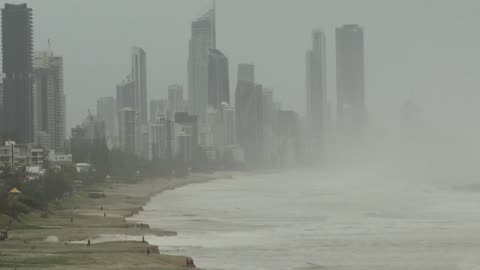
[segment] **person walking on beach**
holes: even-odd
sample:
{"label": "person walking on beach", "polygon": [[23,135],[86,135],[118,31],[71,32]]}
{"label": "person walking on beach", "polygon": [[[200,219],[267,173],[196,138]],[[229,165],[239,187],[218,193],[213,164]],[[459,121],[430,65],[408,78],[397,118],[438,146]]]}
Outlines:
{"label": "person walking on beach", "polygon": [[90,239],[88,239],[87,244],[88,248],[91,244],[91,243]]}

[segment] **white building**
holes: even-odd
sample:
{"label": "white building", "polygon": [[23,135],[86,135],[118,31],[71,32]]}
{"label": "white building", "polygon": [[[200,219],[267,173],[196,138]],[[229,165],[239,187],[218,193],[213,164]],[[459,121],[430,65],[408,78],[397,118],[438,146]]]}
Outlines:
{"label": "white building", "polygon": [[[42,145],[42,147],[60,152],[64,152],[66,127],[65,120],[65,100],[63,80],[63,57],[55,56],[51,50],[35,52],[33,57],[34,81],[34,130],[36,143]],[[50,136],[45,136],[45,134],[36,135],[43,132]],[[47,144],[46,138],[50,139]]]}
{"label": "white building", "polygon": [[59,154],[52,150],[50,150],[48,156],[48,160],[50,164],[50,166],[65,165],[71,165],[72,163],[72,155],[70,154]]}
{"label": "white building", "polygon": [[4,146],[0,146],[0,166],[17,168],[22,167],[36,167],[43,168],[44,164],[44,152],[42,148],[36,148],[29,144],[23,145],[18,145],[13,141],[7,141]]}
{"label": "white building", "polygon": [[120,110],[119,115],[119,128],[120,150],[127,153],[138,155],[140,151],[138,122],[137,121],[137,115],[135,110],[127,107]]}

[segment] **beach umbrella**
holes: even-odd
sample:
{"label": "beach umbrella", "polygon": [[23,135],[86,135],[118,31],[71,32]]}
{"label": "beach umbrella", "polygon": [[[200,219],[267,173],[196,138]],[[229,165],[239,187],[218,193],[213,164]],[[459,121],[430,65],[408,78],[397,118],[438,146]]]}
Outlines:
{"label": "beach umbrella", "polygon": [[20,191],[15,187],[13,188],[8,192],[11,194],[19,194],[23,193]]}

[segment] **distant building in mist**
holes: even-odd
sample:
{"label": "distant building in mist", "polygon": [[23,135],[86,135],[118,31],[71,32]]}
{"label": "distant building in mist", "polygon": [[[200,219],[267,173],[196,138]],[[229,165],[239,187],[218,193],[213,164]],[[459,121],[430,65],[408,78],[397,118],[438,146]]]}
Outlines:
{"label": "distant building in mist", "polygon": [[199,124],[202,126],[206,124],[206,117],[208,102],[208,83],[209,77],[208,73],[209,53],[209,49],[215,49],[215,9],[211,9],[198,19],[192,22],[191,27],[191,37],[189,43],[188,70],[188,90],[189,112],[194,115],[198,115]]}
{"label": "distant building in mist", "polygon": [[184,112],[184,103],[183,90],[183,86],[179,84],[173,84],[168,86],[168,110],[173,119],[173,117],[176,112]]}
{"label": "distant building in mist", "polygon": [[3,133],[4,123],[3,125],[4,118],[3,120],[4,110],[4,102],[3,104],[4,91],[3,82],[0,82],[0,143],[2,139],[1,137]]}
{"label": "distant building in mist", "polygon": [[336,53],[337,97],[337,115],[340,127],[345,134],[354,136],[363,129],[366,121],[365,95],[364,60],[364,42],[363,29],[358,25],[345,25],[336,29]]}
{"label": "distant building in mist", "polygon": [[186,112],[176,112],[175,115],[174,133],[175,137],[175,157],[183,159],[183,161],[188,162],[192,161],[193,153],[197,149],[198,145],[198,120],[196,115],[190,115]]}
{"label": "distant building in mist", "polygon": [[64,152],[66,132],[65,101],[63,73],[63,57],[55,56],[50,49],[45,51],[34,52],[33,63],[34,93],[34,123],[35,143],[40,145],[44,148],[58,152]]}
{"label": "distant building in mist", "polygon": [[[97,119],[89,111],[88,114],[84,121],[80,124],[71,129],[71,133],[70,146],[71,149],[80,149],[84,147],[89,147],[89,145],[99,142],[105,141],[105,122]],[[82,163],[87,160],[82,159],[88,157],[84,157],[80,158]],[[78,157],[73,158],[77,158],[77,162],[79,162]]]}
{"label": "distant building in mist", "polygon": [[34,140],[33,97],[33,85],[32,62],[33,43],[32,38],[32,9],[28,8],[26,4],[6,4],[2,10],[2,52],[3,70],[4,76],[3,81],[4,93],[3,98],[4,110],[2,115],[4,128],[2,136],[12,139],[21,144],[26,143],[32,143]]}
{"label": "distant building in mist", "polygon": [[227,103],[223,101],[221,105],[222,117],[223,131],[224,135],[223,137],[225,146],[231,146],[236,144],[235,137],[236,137],[235,130],[235,108],[231,106]]}
{"label": "distant building in mist", "polygon": [[97,118],[100,120],[105,122],[106,130],[106,134],[107,138],[113,138],[116,134],[115,130],[116,112],[116,102],[115,98],[111,96],[106,96],[108,97],[102,97],[97,100]]}
{"label": "distant building in mist", "polygon": [[230,102],[229,76],[228,61],[227,57],[220,51],[216,49],[210,49],[208,57],[209,58],[208,67],[208,105],[212,107],[217,110],[220,109],[222,103],[225,102],[229,104]]}
{"label": "distant building in mist", "polygon": [[151,99],[150,102],[150,120],[153,121],[154,121],[162,117],[165,117],[167,112],[168,106],[168,101],[164,99]]}
{"label": "distant building in mist", "polygon": [[254,64],[252,63],[241,63],[239,64],[238,65],[238,70],[237,81],[248,82],[255,82],[254,69]]}
{"label": "distant building in mist", "polygon": [[139,123],[142,125],[147,125],[148,121],[148,110],[147,87],[146,53],[142,48],[136,47],[132,47],[132,70],[131,77],[134,83],[135,95],[135,105],[134,109],[137,111],[139,118]]}
{"label": "distant building in mist", "polygon": [[290,110],[280,110],[278,113],[278,121],[275,132],[279,137],[280,142],[278,148],[278,155],[279,163],[283,166],[290,166],[298,164],[302,160],[301,149],[301,128],[300,119],[298,113]]}
{"label": "distant building in mist", "polygon": [[150,122],[150,132],[149,136],[150,142],[150,160],[161,159],[172,159],[172,149],[174,139],[173,136],[173,128],[174,121],[167,118],[165,114],[161,115],[163,116],[159,116]]}
{"label": "distant building in mist", "polygon": [[262,166],[260,164],[263,160],[263,109],[262,104],[263,94],[261,85],[256,85],[254,81],[254,68],[253,64],[239,64],[238,69],[238,78],[235,96],[235,107],[236,129],[238,144],[244,149],[245,157],[245,161],[252,166]]}
{"label": "distant building in mist", "polygon": [[119,112],[119,131],[120,149],[121,151],[135,155],[139,155],[139,138],[138,119],[136,111],[132,108],[125,107],[127,108],[122,108]]}
{"label": "distant building in mist", "polygon": [[121,109],[126,108],[130,108],[134,109],[136,104],[135,99],[136,101],[135,81],[129,76],[127,76],[125,80],[121,83],[116,86],[116,93],[117,109],[118,113]]}
{"label": "distant building in mist", "polygon": [[[327,88],[326,65],[326,41],[324,32],[321,30],[315,30],[312,34],[312,49],[306,52],[306,80],[307,98],[306,102],[307,106],[307,127],[310,133],[313,145],[322,147],[325,142],[325,132],[327,116]],[[314,151],[321,151],[316,146]]]}
{"label": "distant building in mist", "polygon": [[276,154],[274,150],[276,140],[276,136],[274,133],[274,128],[275,114],[276,114],[273,97],[274,95],[273,89],[264,86],[262,93],[262,98],[263,120],[263,133],[264,137],[263,142],[263,147],[265,155],[265,165],[270,167],[273,163]]}

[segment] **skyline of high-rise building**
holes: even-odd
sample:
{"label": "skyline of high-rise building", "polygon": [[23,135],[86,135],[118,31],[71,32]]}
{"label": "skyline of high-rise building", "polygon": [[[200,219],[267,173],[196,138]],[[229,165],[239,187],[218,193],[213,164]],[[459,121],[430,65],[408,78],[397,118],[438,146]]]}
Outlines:
{"label": "skyline of high-rise building", "polygon": [[33,100],[32,57],[33,50],[32,9],[25,4],[6,4],[2,10],[2,51],[4,98],[3,127],[4,125],[3,138],[13,139],[18,143],[32,143],[34,138]]}
{"label": "skyline of high-rise building", "polygon": [[215,38],[215,9],[213,8],[196,20],[191,23],[191,37],[189,41],[188,70],[188,90],[189,112],[194,115],[197,115],[200,125],[202,126],[206,124],[206,118],[208,103],[208,81],[209,77],[208,72],[208,57],[209,49],[216,49]]}
{"label": "skyline of high-rise building", "polygon": [[[48,149],[58,152],[64,152],[66,135],[65,98],[64,89],[63,66],[63,58],[59,56],[55,56],[51,49],[43,51],[38,51],[34,53],[33,64],[34,86],[34,120],[35,142]],[[50,143],[45,144],[46,140]]]}
{"label": "skyline of high-rise building", "polygon": [[134,82],[135,96],[135,105],[134,109],[137,111],[140,125],[148,125],[148,107],[147,84],[146,54],[143,48],[133,46],[131,49],[131,56],[132,60],[131,67],[131,78]]}
{"label": "skyline of high-rise building", "polygon": [[209,53],[208,58],[209,58],[208,67],[208,105],[218,110],[223,102],[230,104],[229,72],[228,65],[228,59],[222,52],[217,49],[209,49]]}
{"label": "skyline of high-rise building", "polygon": [[366,118],[365,97],[364,59],[364,39],[362,26],[351,24],[336,28],[336,59],[337,93],[337,117],[340,128],[344,134],[353,136],[361,130],[365,123]]}
{"label": "skyline of high-rise building", "polygon": [[326,40],[324,30],[314,30],[312,33],[312,49],[307,51],[306,56],[306,98],[307,110],[306,117],[308,122],[307,126],[313,143],[317,146],[321,147],[324,142],[325,144],[325,136],[327,105],[327,100],[326,49]]}

